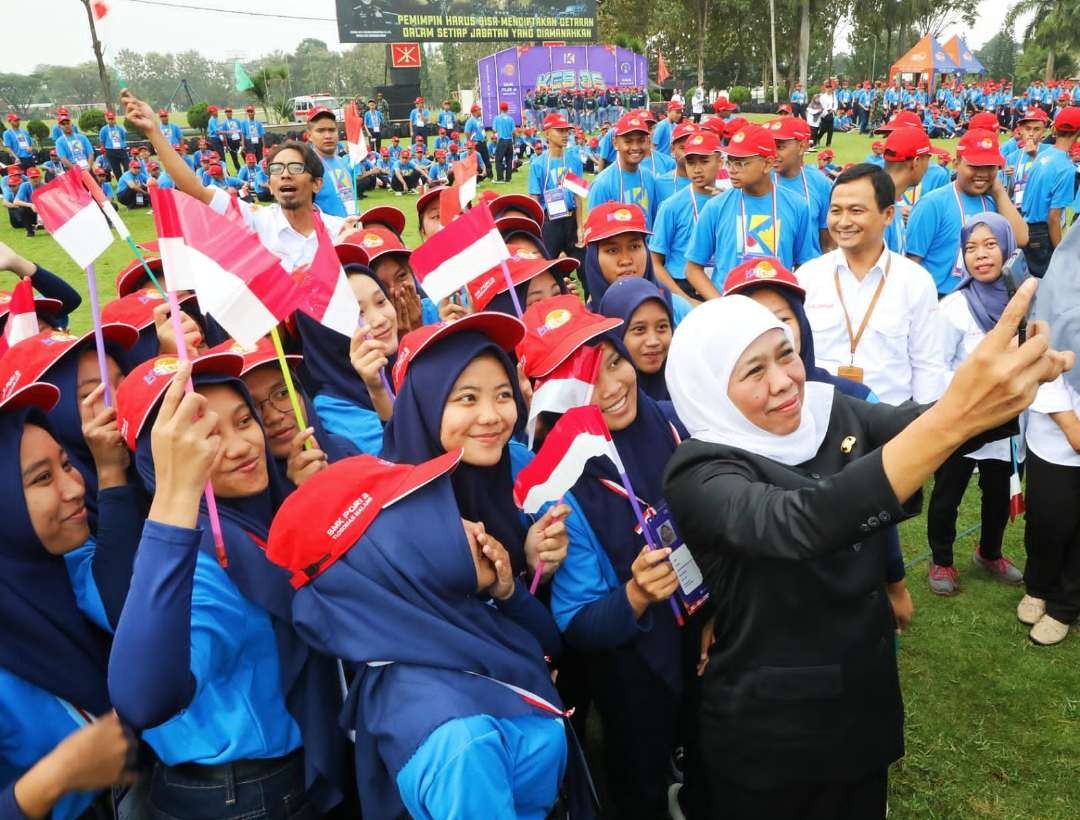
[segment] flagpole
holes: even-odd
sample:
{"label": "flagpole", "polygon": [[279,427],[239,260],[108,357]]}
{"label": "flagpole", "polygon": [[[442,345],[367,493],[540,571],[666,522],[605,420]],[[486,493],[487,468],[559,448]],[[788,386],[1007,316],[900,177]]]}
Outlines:
{"label": "flagpole", "polygon": [[[277,327],[271,328],[271,336],[277,357],[299,430],[306,430],[307,426],[300,401],[292,377],[291,371],[287,363],[283,346]],[[305,450],[313,446],[309,437],[304,443]]]}
{"label": "flagpole", "polygon": [[511,297],[516,314],[520,320],[523,316],[523,311],[513,283],[512,277],[505,259],[500,260],[500,266]]}
{"label": "flagpole", "polygon": [[104,402],[107,408],[112,406],[112,391],[109,379],[109,373],[106,358],[95,270],[92,262],[85,269],[87,277],[92,318],[94,329],[95,344],[102,385],[104,386]]}

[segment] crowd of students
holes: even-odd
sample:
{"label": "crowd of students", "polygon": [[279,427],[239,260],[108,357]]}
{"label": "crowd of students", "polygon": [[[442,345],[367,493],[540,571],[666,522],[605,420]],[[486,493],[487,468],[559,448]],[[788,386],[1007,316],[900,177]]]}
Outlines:
{"label": "crowd of students", "polygon": [[[803,163],[813,135],[797,115],[754,125],[730,112],[692,124],[675,101],[660,122],[646,109],[622,114],[598,144],[593,179],[562,113],[543,114],[543,144],[529,163],[529,194],[482,195],[510,251],[510,279],[481,310],[459,296],[431,303],[413,279],[403,211],[385,205],[357,213],[357,173],[339,153],[338,123],[326,108],[311,112],[306,140],[274,144],[260,162],[269,205],[236,204],[233,186],[217,184],[149,106],[125,91],[124,116],[150,143],[144,162],[177,187],[220,213],[234,212],[291,273],[332,242],[362,317],[351,339],[298,312],[284,326],[288,380],[268,338],[243,348],[185,292],[178,339],[163,300],[137,262],[116,273],[116,298],[103,306],[104,374],[91,335],[66,332],[81,299],[63,280],[0,244],[0,267],[35,286],[40,331],[0,355],[0,446],[11,493],[0,557],[4,635],[0,651],[0,818],[587,817],[885,818],[889,766],[905,753],[895,639],[914,616],[896,524],[920,511],[922,485],[935,476],[928,517],[931,590],[948,596],[960,590],[953,558],[958,505],[977,466],[983,503],[977,569],[1018,589],[1017,615],[1037,645],[1059,644],[1080,617],[1080,530],[1074,490],[1080,470],[1080,393],[1069,372],[1077,339],[1050,350],[1047,327],[1024,318],[1075,193],[1071,149],[1080,135],[1080,107],[1048,117],[1026,110],[1010,145],[974,120],[958,146],[955,173],[932,163],[928,134],[901,111],[884,126],[880,160],[822,172]],[[570,493],[527,516],[514,503],[514,484],[567,408],[548,403],[545,381],[578,357],[595,359],[589,402],[599,409],[615,452],[590,459]],[[1001,553],[1015,474],[1027,467],[1024,572]],[[439,179],[426,179],[414,213],[422,242],[443,230]],[[203,492],[216,496],[221,530],[216,534]],[[594,706],[600,732],[585,733]]]}

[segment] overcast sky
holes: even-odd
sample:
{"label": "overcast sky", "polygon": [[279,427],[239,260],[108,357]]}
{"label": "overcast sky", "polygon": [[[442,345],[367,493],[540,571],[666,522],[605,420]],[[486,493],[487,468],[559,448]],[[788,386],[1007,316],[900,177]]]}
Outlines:
{"label": "overcast sky", "polygon": [[[151,0],[152,5],[130,0],[108,0],[111,10],[99,26],[109,53],[123,49],[165,52],[194,48],[209,57],[248,60],[278,49],[290,51],[305,37],[315,37],[337,46],[335,0],[307,0],[299,4],[292,0]],[[0,50],[0,71],[27,73],[40,63],[73,65],[93,58],[83,6],[76,0],[32,0],[34,21],[71,21],[39,29],[41,36],[8,36]],[[948,31],[943,40],[958,32],[976,49],[994,35],[1000,26],[1001,13],[980,15],[970,32],[961,25]],[[169,4],[229,8],[233,10],[306,16],[307,20],[291,20],[218,13],[205,8],[164,8]],[[981,7],[1001,10],[1001,0],[982,0]]]}

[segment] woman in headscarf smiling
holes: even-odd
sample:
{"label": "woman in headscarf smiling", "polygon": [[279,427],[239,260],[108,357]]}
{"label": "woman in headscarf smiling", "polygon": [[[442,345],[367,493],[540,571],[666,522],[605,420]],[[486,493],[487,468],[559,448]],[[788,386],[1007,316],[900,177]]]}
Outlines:
{"label": "woman in headscarf smiling", "polygon": [[885,528],[917,511],[920,486],[950,455],[974,437],[1013,419],[1029,404],[1039,383],[1051,380],[1072,364],[1073,354],[1049,351],[1044,326],[1016,350],[1011,343],[1035,288],[1028,283],[978,350],[958,369],[948,389],[934,406],[870,404],[849,398],[828,385],[809,381],[786,327],[764,307],[741,295],[710,301],[695,309],[675,332],[666,374],[675,408],[693,438],[679,447],[667,468],[665,488],[676,521],[711,586],[716,606],[715,640],[703,683],[701,745],[712,811],[738,817],[874,819],[886,816],[887,766],[903,755],[903,713],[894,646],[894,621],[885,593]]}
{"label": "woman in headscarf smiling", "polygon": [[669,399],[665,378],[665,366],[673,330],[673,317],[671,305],[659,287],[644,279],[626,278],[617,281],[609,287],[599,305],[599,313],[622,320],[621,339],[637,372],[638,384],[645,393],[657,401]]}

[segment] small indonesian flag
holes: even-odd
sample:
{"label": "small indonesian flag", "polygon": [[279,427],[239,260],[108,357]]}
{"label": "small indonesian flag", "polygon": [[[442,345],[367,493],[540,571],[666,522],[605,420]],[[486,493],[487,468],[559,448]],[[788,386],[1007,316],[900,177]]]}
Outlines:
{"label": "small indonesian flag", "polygon": [[458,217],[450,224],[435,234],[413,251],[410,261],[414,273],[428,297],[436,302],[468,285],[477,275],[509,259],[510,253],[495,224],[489,208],[484,202]]}
{"label": "small indonesian flag", "polygon": [[95,21],[101,21],[108,13],[110,9],[109,5],[103,0],[92,0],[91,7]]}
{"label": "small indonesian flag", "polygon": [[253,345],[296,308],[298,299],[297,286],[276,257],[265,249],[254,233],[238,230],[229,218],[179,190],[155,187],[150,192],[166,284],[169,290],[194,289],[202,311],[211,315],[241,345]]}
{"label": "small indonesian flag", "polygon": [[7,322],[4,329],[4,335],[5,349],[9,348],[21,341],[37,334],[39,329],[31,280],[27,278],[23,278],[17,283],[12,291]]}
{"label": "small indonesian flag", "polygon": [[1026,508],[1021,480],[1018,468],[1015,439],[1010,438],[1012,469],[1010,477],[1010,489],[1009,508],[1010,522],[1014,522],[1019,516],[1025,513]]}
{"label": "small indonesian flag", "polygon": [[32,195],[32,200],[43,223],[53,238],[71,257],[79,267],[85,269],[112,244],[113,236],[106,219],[82,183],[80,169],[75,167],[35,190]]}
{"label": "small indonesian flag", "polygon": [[460,210],[464,210],[476,196],[477,186],[478,163],[476,154],[468,154],[461,160],[453,162],[451,168],[454,179],[454,188],[458,189]]}
{"label": "small indonesian flag", "polygon": [[315,218],[315,231],[318,244],[316,253],[311,263],[305,268],[297,268],[292,275],[298,286],[298,309],[330,329],[349,337],[354,333],[361,323],[359,306],[345,274],[331,238],[321,218]]}
{"label": "small indonesian flag", "polygon": [[574,408],[566,412],[553,427],[536,457],[518,474],[513,491],[515,503],[526,513],[535,514],[546,503],[555,501],[564,496],[579,479],[589,459],[599,456],[608,456],[622,474],[625,470],[599,408],[593,405]]}
{"label": "small indonesian flag", "polygon": [[584,345],[546,377],[538,381],[534,387],[526,428],[529,438],[529,446],[532,448],[538,416],[543,412],[564,413],[572,408],[589,405],[603,355],[603,349],[601,345],[590,346]]}
{"label": "small indonesian flag", "polygon": [[366,158],[369,152],[363,128],[363,121],[354,101],[345,108],[345,130],[350,164],[356,165]]}
{"label": "small indonesian flag", "polygon": [[577,196],[587,198],[589,191],[589,184],[586,179],[571,172],[567,171],[563,179],[563,186]]}

